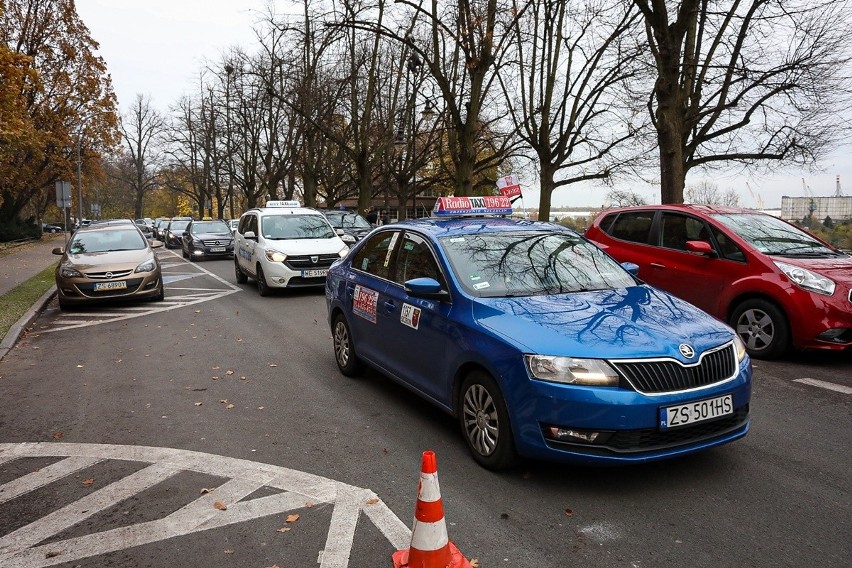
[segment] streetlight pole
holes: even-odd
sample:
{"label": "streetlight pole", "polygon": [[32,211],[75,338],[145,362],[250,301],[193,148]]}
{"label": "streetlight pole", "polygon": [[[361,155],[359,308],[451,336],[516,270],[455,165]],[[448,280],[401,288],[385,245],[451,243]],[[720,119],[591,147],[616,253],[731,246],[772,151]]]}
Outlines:
{"label": "streetlight pole", "polygon": [[81,144],[82,132],[78,133],[77,146],[77,173],[78,205],[78,222],[82,227],[83,211],[82,195],[81,156]]}

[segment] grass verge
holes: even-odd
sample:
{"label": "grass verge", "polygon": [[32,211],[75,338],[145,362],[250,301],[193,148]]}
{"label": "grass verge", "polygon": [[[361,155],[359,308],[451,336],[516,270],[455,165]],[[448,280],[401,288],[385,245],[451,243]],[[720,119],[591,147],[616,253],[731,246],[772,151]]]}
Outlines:
{"label": "grass verge", "polygon": [[55,282],[54,274],[55,266],[54,264],[30,279],[24,282],[5,295],[0,296],[0,339],[4,338],[9,330],[32,306]]}

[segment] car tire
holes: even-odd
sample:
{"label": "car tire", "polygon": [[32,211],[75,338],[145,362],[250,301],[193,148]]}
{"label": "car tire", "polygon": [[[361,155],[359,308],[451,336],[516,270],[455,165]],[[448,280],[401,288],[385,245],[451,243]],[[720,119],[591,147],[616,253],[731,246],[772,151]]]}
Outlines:
{"label": "car tire", "polygon": [[265,279],[262,268],[258,265],[257,267],[256,282],[259,295],[263,297],[269,296],[272,293]]}
{"label": "car tire", "polygon": [[733,312],[729,323],[746,345],[747,352],[752,358],[767,360],[776,359],[787,351],[790,341],[789,326],[784,312],[774,304],[766,300],[758,299],[750,299],[739,304]]}
{"label": "car tire", "polygon": [[343,315],[339,313],[334,319],[332,332],[333,336],[333,344],[335,359],[340,371],[344,376],[353,377],[360,375],[363,370],[363,364],[360,359],[356,355],[350,329]]}
{"label": "car tire", "polygon": [[236,257],[234,257],[234,261],[235,277],[237,284],[243,284],[247,283],[248,279],[246,275],[242,270],[239,265],[238,261]]}
{"label": "car tire", "polygon": [[57,294],[58,303],[60,310],[65,311],[72,309],[72,305],[65,301],[64,301],[61,295]]}
{"label": "car tire", "polygon": [[157,302],[163,301],[165,297],[164,290],[164,284],[161,282],[159,290],[159,294],[158,294],[153,297],[152,296],[152,301]]}
{"label": "car tire", "polygon": [[461,387],[457,413],[462,434],[475,461],[485,468],[491,470],[501,470],[513,466],[517,459],[512,431],[505,402],[499,387],[492,377],[483,371],[477,369],[466,376]]}
{"label": "car tire", "polygon": [[189,256],[185,248],[181,247],[182,257],[185,259],[189,258]]}

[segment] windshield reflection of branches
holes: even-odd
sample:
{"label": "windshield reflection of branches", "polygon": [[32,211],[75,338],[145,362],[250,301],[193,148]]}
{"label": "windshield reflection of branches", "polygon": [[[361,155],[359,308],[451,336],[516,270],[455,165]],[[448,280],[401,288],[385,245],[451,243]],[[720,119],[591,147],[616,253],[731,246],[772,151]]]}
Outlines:
{"label": "windshield reflection of branches", "polygon": [[727,226],[745,240],[763,252],[768,254],[788,252],[793,249],[807,249],[811,250],[820,249],[828,251],[821,243],[803,231],[776,218],[766,215],[725,214],[727,215],[716,215],[717,219]]}
{"label": "windshield reflection of branches", "polygon": [[633,280],[610,259],[593,246],[579,238],[564,234],[525,233],[521,234],[502,234],[468,235],[463,239],[449,239],[447,248],[464,284],[485,296],[523,296],[539,294],[553,294],[630,286]]}

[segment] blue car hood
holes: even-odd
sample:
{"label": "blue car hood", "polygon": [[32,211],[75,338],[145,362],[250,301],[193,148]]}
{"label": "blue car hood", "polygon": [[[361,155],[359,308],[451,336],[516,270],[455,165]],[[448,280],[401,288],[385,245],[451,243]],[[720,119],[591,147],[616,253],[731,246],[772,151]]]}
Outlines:
{"label": "blue car hood", "polygon": [[699,354],[733,339],[734,332],[724,324],[690,304],[666,293],[647,286],[634,286],[629,288],[555,295],[511,298],[477,298],[473,300],[473,317],[481,325],[515,344],[522,351],[539,354],[612,359],[658,357],[672,357],[685,362],[696,362],[684,358],[679,352],[679,344],[688,343]]}

